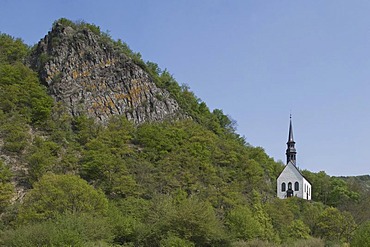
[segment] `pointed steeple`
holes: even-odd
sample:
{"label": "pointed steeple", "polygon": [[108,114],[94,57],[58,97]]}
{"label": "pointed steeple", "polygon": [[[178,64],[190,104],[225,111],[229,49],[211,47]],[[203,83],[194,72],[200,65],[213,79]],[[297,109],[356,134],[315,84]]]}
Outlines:
{"label": "pointed steeple", "polygon": [[291,118],[293,117],[290,115],[290,124],[289,129],[288,142],[294,142],[293,133],[292,122]]}
{"label": "pointed steeple", "polygon": [[287,158],[287,165],[290,161],[291,162],[295,165],[296,165],[296,152],[297,154],[295,147],[295,142],[293,136],[292,118],[291,114],[290,116],[290,121],[289,130],[287,146],[286,154]]}

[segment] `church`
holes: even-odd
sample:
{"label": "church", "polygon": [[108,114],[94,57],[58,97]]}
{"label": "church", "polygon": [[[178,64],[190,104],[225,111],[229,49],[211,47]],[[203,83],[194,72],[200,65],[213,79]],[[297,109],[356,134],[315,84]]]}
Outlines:
{"label": "church", "polygon": [[294,196],[308,200],[311,200],[311,185],[308,180],[304,177],[298,169],[296,165],[296,155],[297,153],[295,147],[295,142],[293,136],[292,120],[290,116],[290,121],[288,138],[286,154],[287,159],[286,163],[287,163],[284,169],[281,173],[277,179],[277,197],[283,199]]}

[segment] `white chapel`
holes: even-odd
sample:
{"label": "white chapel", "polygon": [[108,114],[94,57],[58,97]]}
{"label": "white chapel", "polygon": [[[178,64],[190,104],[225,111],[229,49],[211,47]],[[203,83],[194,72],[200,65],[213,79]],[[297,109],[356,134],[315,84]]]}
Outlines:
{"label": "white chapel", "polygon": [[295,148],[295,144],[294,140],[293,135],[292,121],[290,116],[290,122],[288,138],[286,154],[287,158],[287,163],[284,169],[281,173],[277,179],[277,197],[283,199],[294,196],[308,200],[311,200],[311,185],[309,181],[303,176],[296,166],[296,155],[297,153]]}

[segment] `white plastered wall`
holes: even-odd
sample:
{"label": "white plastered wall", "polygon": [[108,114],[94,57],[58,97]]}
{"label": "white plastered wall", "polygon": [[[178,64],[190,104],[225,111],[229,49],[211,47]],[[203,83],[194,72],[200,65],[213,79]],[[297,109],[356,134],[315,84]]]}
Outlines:
{"label": "white plastered wall", "polygon": [[[292,183],[292,188],[294,192],[294,194],[293,195],[304,199],[311,200],[311,186],[309,182],[304,178],[298,170],[293,164],[294,163],[289,162],[286,166],[283,171],[279,176],[277,180],[277,197],[282,199],[286,198],[286,190],[288,189],[288,182]],[[295,185],[294,187],[295,182],[299,182],[299,190],[295,192]],[[286,187],[285,191],[282,191],[282,183],[285,183]]]}

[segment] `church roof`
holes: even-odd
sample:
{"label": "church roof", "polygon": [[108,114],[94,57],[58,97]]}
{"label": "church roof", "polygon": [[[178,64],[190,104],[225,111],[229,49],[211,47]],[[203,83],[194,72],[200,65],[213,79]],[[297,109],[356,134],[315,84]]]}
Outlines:
{"label": "church roof", "polygon": [[278,179],[284,171],[287,167],[287,166],[291,164],[291,166],[295,168],[302,177],[311,185],[312,185],[311,183],[301,172],[292,161],[289,161],[287,165],[286,164],[283,170],[280,174],[279,173]]}
{"label": "church roof", "polygon": [[290,117],[290,121],[289,132],[288,139],[288,143],[293,142],[294,142],[293,134],[293,130],[292,125],[291,114]]}

